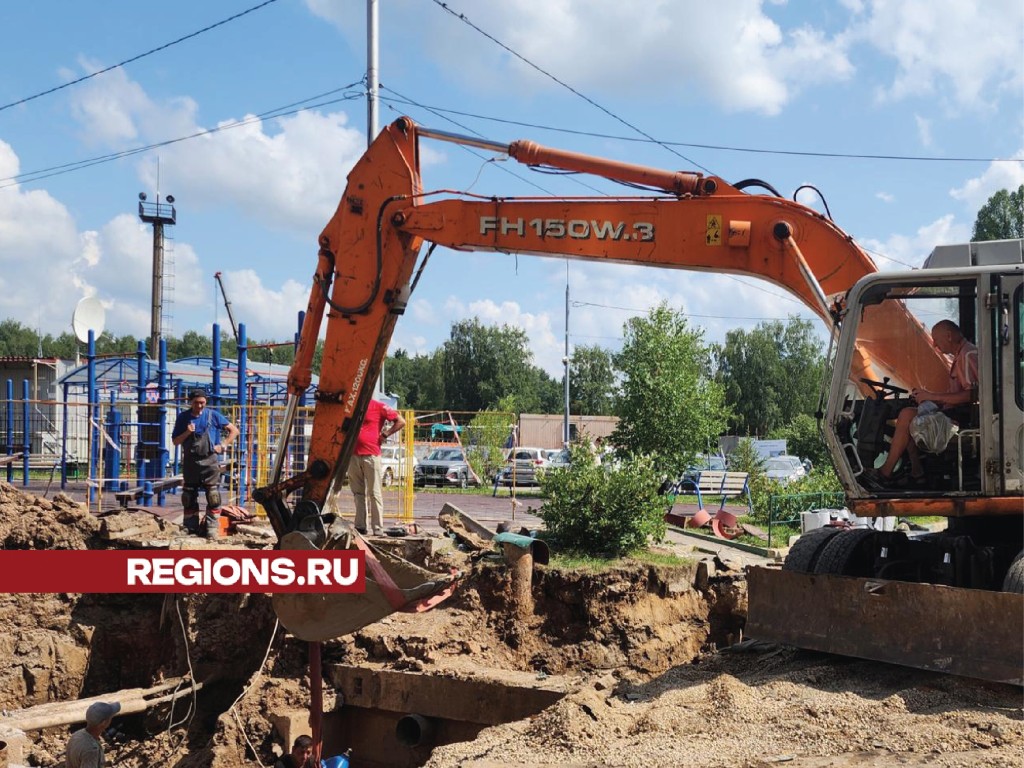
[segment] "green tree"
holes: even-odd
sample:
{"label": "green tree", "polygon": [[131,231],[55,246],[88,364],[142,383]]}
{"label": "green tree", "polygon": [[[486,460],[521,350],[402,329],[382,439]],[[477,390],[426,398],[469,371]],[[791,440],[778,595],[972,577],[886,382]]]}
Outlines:
{"label": "green tree", "polygon": [[[167,337],[167,349],[168,359],[172,360],[190,357],[210,357],[212,353],[212,339],[208,336],[193,330],[189,330],[184,333],[180,339],[173,337]],[[223,344],[226,334],[222,334],[222,354],[223,352]],[[230,342],[234,344],[233,337]]]}
{"label": "green tree", "polygon": [[536,389],[543,381],[532,364],[532,356],[525,331],[507,325],[497,326],[484,326],[477,317],[452,324],[449,341],[444,342],[442,364],[446,408],[460,411],[478,411],[496,407],[501,398],[509,394],[517,396],[518,410],[530,410],[541,406],[541,393]]}
{"label": "green tree", "polygon": [[1024,237],[1024,183],[1014,193],[1004,188],[993,194],[978,212],[971,239],[977,241],[1020,238]]}
{"label": "green tree", "polygon": [[394,354],[386,359],[384,367],[385,373],[385,390],[399,397],[400,407],[421,410],[443,408],[443,394],[444,390],[442,374],[441,353],[437,350],[429,355],[420,355],[410,356],[405,349],[397,349]]}
{"label": "green tree", "polygon": [[0,356],[36,356],[39,350],[40,338],[36,331],[13,319],[8,319],[0,322]]}
{"label": "green tree", "polygon": [[539,513],[545,524],[546,532],[562,550],[614,557],[645,548],[650,539],[659,540],[665,535],[665,499],[657,493],[658,484],[651,457],[631,456],[613,467],[599,465],[589,445],[582,442],[571,447],[572,457],[568,468],[543,473],[540,477],[541,490],[545,498]]}
{"label": "green tree", "polygon": [[625,324],[623,349],[614,359],[623,376],[621,391],[617,398],[616,410],[620,420],[610,439],[622,452],[651,456],[657,469],[663,472],[679,471],[705,446],[710,436],[718,436],[723,431],[727,416],[722,389],[709,375],[710,351],[703,341],[703,330],[690,328],[682,315],[670,309],[664,303],[642,318],[632,318]]}
{"label": "green tree", "polygon": [[584,345],[574,348],[570,362],[570,409],[572,413],[587,415],[611,415],[614,406],[615,376],[611,352],[601,347]]}
{"label": "green tree", "polygon": [[466,447],[467,459],[476,474],[481,478],[483,483],[488,483],[504,464],[504,446],[515,420],[514,414],[497,410],[487,410],[477,414],[463,432],[463,442]]}
{"label": "green tree", "polygon": [[715,346],[716,379],[724,388],[727,405],[732,413],[731,426],[738,434],[764,435],[791,422],[799,414],[811,414],[816,410],[824,365],[821,342],[815,334],[813,322],[792,316],[786,321],[765,321],[749,332],[742,329],[729,330],[724,344]]}
{"label": "green tree", "polygon": [[831,466],[831,459],[819,429],[815,418],[807,414],[798,414],[790,423],[771,432],[768,436],[773,439],[786,439],[787,453],[804,458],[809,458],[815,467],[822,467]]}

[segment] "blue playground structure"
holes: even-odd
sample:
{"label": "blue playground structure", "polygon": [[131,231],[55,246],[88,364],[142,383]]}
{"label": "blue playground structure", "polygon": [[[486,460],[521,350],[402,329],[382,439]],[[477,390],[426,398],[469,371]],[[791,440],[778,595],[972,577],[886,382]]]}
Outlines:
{"label": "blue playground structure", "polygon": [[[285,404],[289,366],[251,362],[244,323],[238,326],[237,359],[227,360],[221,356],[220,326],[212,325],[213,355],[168,361],[166,343],[161,340],[156,361],[149,357],[145,342],[140,341],[135,356],[101,357],[96,354],[94,331],[88,332],[86,361],[55,380],[60,399],[50,401],[30,400],[29,380],[23,380],[21,402],[14,399],[14,380],[7,379],[1,436],[5,437],[0,466],[6,466],[6,480],[13,483],[17,466],[23,485],[28,485],[31,470],[50,469],[51,482],[59,468],[61,489],[67,488],[70,473],[76,475],[87,464],[89,502],[94,502],[101,491],[114,494],[122,505],[133,499],[145,506],[164,503],[164,494],[180,484],[178,450],[170,442],[170,430],[179,411],[188,407],[188,391],[199,388],[207,392],[209,406],[226,410],[242,432],[232,459],[237,466],[246,466],[247,447],[257,445],[249,434],[251,409]],[[43,453],[37,433],[42,421],[33,415],[32,406],[41,415],[43,406],[59,424],[59,455]],[[244,471],[238,474],[238,499],[246,498],[249,479]],[[310,400],[317,385],[316,377],[299,403]],[[300,330],[304,313],[299,313]],[[130,481],[122,472],[133,475]]]}

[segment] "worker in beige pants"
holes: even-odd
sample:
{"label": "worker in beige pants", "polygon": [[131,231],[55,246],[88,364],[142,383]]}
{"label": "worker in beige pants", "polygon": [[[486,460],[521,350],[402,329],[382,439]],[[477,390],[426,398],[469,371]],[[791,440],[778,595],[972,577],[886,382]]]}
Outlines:
{"label": "worker in beige pants", "polygon": [[[396,410],[376,400],[371,400],[357,439],[354,453],[348,467],[348,477],[356,508],[355,525],[358,532],[364,534],[369,531],[376,535],[381,535],[383,531],[383,516],[381,454],[380,447],[388,437],[405,427],[405,420]],[[366,515],[369,510],[369,527]]]}
{"label": "worker in beige pants", "polygon": [[[383,527],[382,475],[380,455],[355,455],[350,462],[348,472],[348,479],[355,503],[355,525],[357,530],[364,534],[370,531],[375,535],[380,535]],[[367,523],[367,512],[369,512],[369,527]]]}

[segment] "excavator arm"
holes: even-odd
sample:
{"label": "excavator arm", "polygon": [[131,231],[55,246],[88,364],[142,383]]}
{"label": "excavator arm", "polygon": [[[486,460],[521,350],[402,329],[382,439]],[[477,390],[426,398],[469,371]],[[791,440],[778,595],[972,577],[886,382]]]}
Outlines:
{"label": "excavator arm", "polygon": [[[541,147],[531,142],[496,144],[418,127],[406,117],[389,124],[353,168],[337,210],[319,238],[319,257],[296,358],[289,376],[290,403],[310,384],[313,356],[325,314],[328,320],[307,471],[283,481],[276,465],[271,484],[257,492],[279,535],[304,528],[315,539],[319,536],[317,520],[340,485],[396,322],[409,299],[417,260],[424,241],[457,249],[522,253],[756,276],[793,292],[830,325],[839,318],[838,300],[861,277],[876,270],[872,261],[847,235],[826,217],[798,203],[773,196],[748,194],[718,178],[642,167]],[[419,172],[419,139],[451,140],[504,153],[524,163],[595,175],[651,189],[653,194],[641,197],[591,198],[476,198],[447,191],[424,193]],[[871,320],[878,328],[862,333],[857,366],[870,379],[899,369],[910,386],[934,387],[945,380],[946,370],[917,320],[896,308]],[[920,337],[912,365],[907,365],[904,346],[889,346],[887,338]],[[288,493],[302,489],[302,501],[290,510],[283,500]]]}
{"label": "excavator arm", "polygon": [[[320,236],[318,260],[295,361],[289,376],[289,400],[269,484],[255,491],[285,549],[356,547],[366,552],[366,595],[274,595],[274,608],[286,627],[303,640],[317,641],[350,633],[395,611],[427,610],[448,595],[456,578],[408,569],[334,522],[325,531],[398,317],[402,314],[430,252],[419,262],[424,241],[457,249],[522,253],[755,276],[774,283],[800,298],[834,330],[846,318],[842,368],[849,381],[834,377],[831,406],[865,405],[861,380],[893,379],[892,385],[945,392],[948,366],[904,301],[870,294],[870,279],[846,296],[861,278],[877,270],[869,257],[831,220],[796,202],[774,196],[750,194],[713,176],[639,167],[518,142],[505,145],[424,129],[403,117],[387,127],[353,168],[336,212]],[[915,583],[908,592],[879,576],[912,547],[904,534],[863,529],[836,535],[837,549],[825,544],[813,573],[784,573],[775,587],[770,574],[752,574],[750,633],[822,650],[976,674],[972,651],[998,658],[981,676],[1019,682],[1019,623],[1003,623],[1000,617],[1021,615],[1019,595],[997,595],[979,601],[972,590]],[[419,174],[419,141],[424,138],[453,141],[504,154],[523,163],[604,177],[649,190],[645,196],[529,198],[482,197],[444,190],[425,192]],[[898,509],[924,510],[941,503],[941,514],[1019,515],[1020,495],[965,493],[960,475],[957,492],[877,497],[857,485],[848,467],[841,477],[852,499],[868,514],[897,514]],[[970,551],[991,571],[1019,540],[1019,527],[1002,528],[978,516],[979,525],[962,529],[988,538],[979,545],[958,532],[940,545],[924,540],[913,545],[922,574],[946,573]],[[298,398],[310,383],[313,357],[326,316],[326,333],[307,469],[291,478],[280,477]],[[933,620],[927,633],[903,619],[914,604]],[[838,423],[825,426],[834,456],[841,450]],[[921,283],[905,276],[893,288],[911,295]],[[804,590],[796,612],[784,610],[795,590]],[[822,605],[835,609],[807,622],[807,611]],[[987,305],[998,306],[999,293],[985,284]],[[994,541],[1003,530],[1015,532],[1005,546]],[[853,580],[847,566],[871,570]],[[289,507],[286,496],[301,490],[301,500]],[[943,288],[954,271],[931,281]],[[985,568],[962,568],[972,579]],[[867,542],[873,549],[864,555],[857,542]],[[843,410],[844,429],[853,422]]]}

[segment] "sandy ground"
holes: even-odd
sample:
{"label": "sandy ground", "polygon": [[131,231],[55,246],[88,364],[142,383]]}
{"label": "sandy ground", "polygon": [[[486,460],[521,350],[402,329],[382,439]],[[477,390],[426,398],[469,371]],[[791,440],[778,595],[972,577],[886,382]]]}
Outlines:
{"label": "sandy ground", "polygon": [[[739,650],[719,650],[738,637],[745,610],[745,587],[740,570],[720,567],[706,583],[694,578],[694,566],[624,566],[599,575],[536,568],[533,612],[518,619],[509,598],[509,577],[499,562],[470,561],[458,553],[448,556],[471,573],[456,597],[430,614],[397,615],[324,646],[324,661],[454,675],[490,674],[560,676],[568,693],[560,702],[530,718],[485,729],[474,741],[436,747],[426,764],[438,768],[453,766],[750,766],[1024,766],[1024,705],[1020,689],[776,647],[745,645]],[[264,596],[164,596],[1,595],[0,616],[6,629],[0,642],[0,708],[6,710],[151,684],[192,671],[210,684],[192,700],[124,720],[119,734],[112,735],[108,763],[120,766],[250,766],[271,764],[279,744],[269,719],[272,712],[309,706],[304,645],[275,629],[272,611]],[[105,547],[104,527],[151,525],[150,538],[177,536],[176,528],[146,513],[121,513],[98,520],[69,498],[39,499],[0,482],[0,544],[4,549]],[[26,764],[57,767],[69,728],[32,732]],[[685,541],[666,546],[699,559]]]}

